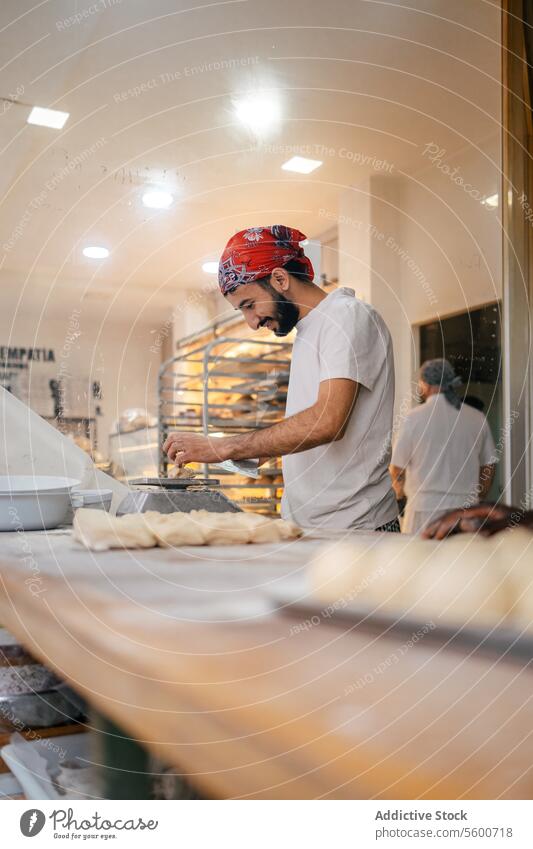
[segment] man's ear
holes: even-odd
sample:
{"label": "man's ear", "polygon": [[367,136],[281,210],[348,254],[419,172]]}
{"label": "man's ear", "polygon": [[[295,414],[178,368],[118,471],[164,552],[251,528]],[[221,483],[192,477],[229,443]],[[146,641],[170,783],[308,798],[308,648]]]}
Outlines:
{"label": "man's ear", "polygon": [[274,289],[280,293],[288,291],[290,284],[290,275],[285,269],[280,267],[273,270],[271,274],[270,282]]}

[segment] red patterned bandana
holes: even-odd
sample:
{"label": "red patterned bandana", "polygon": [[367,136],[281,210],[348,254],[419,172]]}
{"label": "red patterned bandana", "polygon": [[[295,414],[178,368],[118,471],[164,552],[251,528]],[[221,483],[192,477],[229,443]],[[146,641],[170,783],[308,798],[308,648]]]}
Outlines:
{"label": "red patterned bandana", "polygon": [[270,275],[275,268],[282,267],[292,259],[298,259],[302,265],[302,269],[313,279],[314,271],[311,261],[306,257],[299,243],[308,238],[298,230],[281,225],[274,225],[270,227],[254,227],[239,232],[230,239],[222,255],[219,265],[219,286],[224,295],[234,290],[240,285],[250,283]]}

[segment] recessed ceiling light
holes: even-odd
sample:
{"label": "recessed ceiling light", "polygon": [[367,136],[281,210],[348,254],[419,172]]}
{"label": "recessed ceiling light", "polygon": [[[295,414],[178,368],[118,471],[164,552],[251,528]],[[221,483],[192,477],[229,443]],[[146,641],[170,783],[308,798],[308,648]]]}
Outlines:
{"label": "recessed ceiling light", "polygon": [[266,92],[253,94],[234,102],[234,108],[236,117],[246,126],[255,133],[260,134],[270,129],[280,121],[281,117],[281,107],[278,97],[272,93]]}
{"label": "recessed ceiling light", "polygon": [[102,246],[88,246],[83,249],[83,255],[88,258],[93,259],[104,259],[108,257],[110,252],[108,249]]}
{"label": "recessed ceiling light", "polygon": [[37,125],[58,129],[62,129],[66,122],[70,113],[51,109],[39,107],[33,107],[27,119],[27,123]]}
{"label": "recessed ceiling light", "polygon": [[144,193],[142,200],[145,207],[156,209],[167,209],[172,205],[174,198],[172,194],[166,191],[153,189],[155,190],[150,190]]}
{"label": "recessed ceiling light", "polygon": [[282,169],[288,171],[305,174],[309,174],[321,166],[323,163],[322,161],[314,160],[298,156],[295,156],[282,165]]}
{"label": "recessed ceiling light", "polygon": [[202,271],[208,274],[217,274],[219,269],[219,265],[218,261],[209,261],[202,264]]}
{"label": "recessed ceiling light", "polygon": [[494,208],[498,207],[499,197],[497,193],[492,195],[485,198],[482,202],[485,205],[489,207]]}

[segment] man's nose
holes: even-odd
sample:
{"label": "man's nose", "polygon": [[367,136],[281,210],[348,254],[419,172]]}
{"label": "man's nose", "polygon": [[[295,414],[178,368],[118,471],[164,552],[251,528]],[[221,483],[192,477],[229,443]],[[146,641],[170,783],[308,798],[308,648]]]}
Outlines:
{"label": "man's nose", "polygon": [[259,316],[255,315],[251,316],[247,316],[247,322],[251,329],[255,331],[259,329],[260,324],[260,320]]}

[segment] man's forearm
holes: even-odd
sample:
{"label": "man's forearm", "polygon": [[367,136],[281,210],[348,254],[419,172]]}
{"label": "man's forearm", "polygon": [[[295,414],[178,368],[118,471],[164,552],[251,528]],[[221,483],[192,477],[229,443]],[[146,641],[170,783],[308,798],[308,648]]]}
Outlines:
{"label": "man's forearm", "polygon": [[338,378],[320,382],[317,401],[312,406],[270,427],[231,437],[213,437],[197,434],[174,432],[168,434],[163,447],[170,460],[181,465],[191,462],[215,463],[227,460],[240,460],[260,458],[262,462],[269,458],[305,451],[320,445],[342,439],[357,398],[358,384],[350,379]]}
{"label": "man's forearm", "polygon": [[486,499],[491,488],[495,473],[495,468],[494,464],[488,464],[481,467],[480,471],[479,486],[479,502],[483,501]]}
{"label": "man's forearm", "polygon": [[392,484],[397,500],[403,499],[405,496],[404,488],[405,482],[405,469],[391,465],[390,472],[392,480]]}
{"label": "man's forearm", "polygon": [[334,440],[337,435],[331,429],[328,421],[321,422],[314,409],[310,408],[286,419],[270,427],[243,434],[223,438],[222,453],[230,460],[241,460],[259,457],[264,459],[302,452]]}

